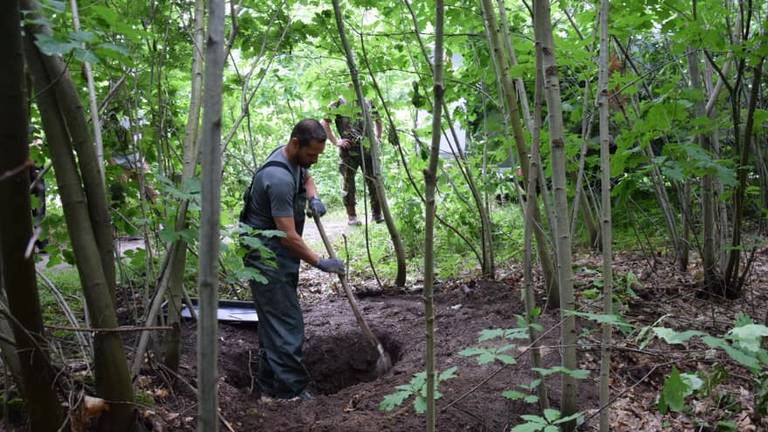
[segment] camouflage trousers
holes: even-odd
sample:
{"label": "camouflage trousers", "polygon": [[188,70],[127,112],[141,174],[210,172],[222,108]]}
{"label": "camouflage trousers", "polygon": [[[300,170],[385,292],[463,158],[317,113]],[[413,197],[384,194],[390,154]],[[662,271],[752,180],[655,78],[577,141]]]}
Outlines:
{"label": "camouflage trousers", "polygon": [[354,211],[356,203],[356,184],[355,179],[358,168],[363,172],[366,184],[367,192],[370,198],[372,215],[381,215],[381,209],[375,189],[375,184],[370,174],[372,170],[372,160],[370,152],[366,150],[361,146],[354,147],[340,150],[340,157],[339,170],[342,176],[343,180],[342,200],[350,215],[355,215]]}

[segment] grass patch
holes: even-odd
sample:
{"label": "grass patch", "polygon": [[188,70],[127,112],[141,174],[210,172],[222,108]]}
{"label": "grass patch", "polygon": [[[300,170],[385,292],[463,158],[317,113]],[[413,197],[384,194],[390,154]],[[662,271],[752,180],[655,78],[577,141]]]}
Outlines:
{"label": "grass patch", "polygon": [[[47,268],[40,271],[59,291],[75,315],[82,316],[83,310],[83,306],[80,294],[81,290],[80,278],[76,267],[61,267],[57,268]],[[44,322],[47,324],[58,325],[69,325],[61,308],[50,288],[39,277],[38,282],[38,289]]]}

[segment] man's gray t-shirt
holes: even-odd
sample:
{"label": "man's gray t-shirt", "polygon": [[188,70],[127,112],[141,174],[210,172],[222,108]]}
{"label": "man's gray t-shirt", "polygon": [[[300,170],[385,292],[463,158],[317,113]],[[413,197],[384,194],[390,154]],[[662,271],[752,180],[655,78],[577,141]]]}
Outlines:
{"label": "man's gray t-shirt", "polygon": [[248,224],[259,229],[275,229],[274,217],[294,217],[294,198],[301,186],[299,182],[302,168],[288,161],[283,153],[284,146],[281,146],[270,155],[265,162],[278,161],[286,164],[291,169],[290,173],[281,166],[271,166],[261,169],[255,176],[250,193],[250,214],[246,216]]}

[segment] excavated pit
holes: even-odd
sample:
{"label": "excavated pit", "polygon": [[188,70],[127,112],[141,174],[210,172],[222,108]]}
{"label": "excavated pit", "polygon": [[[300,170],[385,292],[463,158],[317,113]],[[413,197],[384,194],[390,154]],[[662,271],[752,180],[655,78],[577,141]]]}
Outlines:
{"label": "excavated pit", "polygon": [[[364,336],[359,330],[332,335],[318,335],[307,338],[304,345],[304,361],[312,379],[311,387],[316,393],[328,395],[359,383],[373,381],[378,378],[375,367],[379,356],[377,350]],[[226,360],[222,362],[226,382],[234,387],[247,392],[258,392],[258,386],[255,381],[259,366],[258,348],[254,348],[230,354]],[[400,358],[401,343],[387,334],[376,334],[394,365]]]}
{"label": "excavated pit", "polygon": [[[343,389],[362,382],[370,382],[378,378],[375,368],[379,355],[375,347],[368,341],[360,331],[328,336],[324,335],[311,338],[305,344],[305,363],[313,379],[313,386],[319,394],[334,394]],[[400,343],[386,334],[376,334],[385,350],[389,355],[394,365],[400,358]]]}

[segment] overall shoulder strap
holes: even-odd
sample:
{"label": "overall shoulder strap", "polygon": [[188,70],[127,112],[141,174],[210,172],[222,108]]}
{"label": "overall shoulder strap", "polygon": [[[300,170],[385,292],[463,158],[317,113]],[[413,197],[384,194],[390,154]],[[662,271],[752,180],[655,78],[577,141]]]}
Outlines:
{"label": "overall shoulder strap", "polygon": [[256,172],[255,174],[257,174],[264,169],[273,166],[280,167],[292,174],[292,172],[289,166],[284,162],[280,161],[272,160],[273,161],[268,161],[261,166]]}
{"label": "overall shoulder strap", "polygon": [[255,182],[256,175],[264,169],[273,166],[282,168],[292,174],[289,166],[285,163],[281,161],[267,161],[255,172],[248,187],[245,191],[243,195],[243,207],[240,213],[239,218],[240,222],[246,223],[248,211],[249,211],[250,195],[251,195],[253,186]]}
{"label": "overall shoulder strap", "polygon": [[[255,172],[249,185],[243,195],[243,207],[240,213],[239,221],[245,223],[247,215],[249,209],[250,197],[255,180],[255,179],[259,172],[269,167],[279,167],[287,171],[293,179],[293,174],[289,166],[285,162],[272,160],[265,163]],[[300,189],[303,183],[303,172],[300,170],[299,186],[295,189]]]}
{"label": "overall shoulder strap", "polygon": [[[256,174],[265,168],[272,166],[280,167],[287,171],[293,179],[293,172],[290,168],[285,162],[279,161],[267,161],[263,166],[258,169]],[[304,182],[304,169],[299,168],[299,175],[298,182],[295,186],[294,191],[299,192],[302,190]]]}

